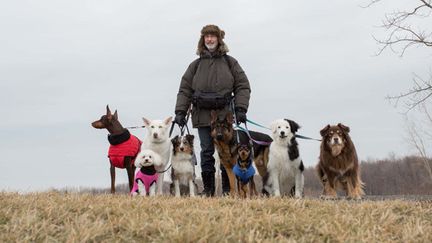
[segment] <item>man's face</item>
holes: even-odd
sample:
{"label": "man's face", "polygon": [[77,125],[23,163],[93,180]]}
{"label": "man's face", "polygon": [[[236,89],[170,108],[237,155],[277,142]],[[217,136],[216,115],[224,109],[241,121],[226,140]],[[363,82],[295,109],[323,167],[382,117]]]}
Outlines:
{"label": "man's face", "polygon": [[214,51],[216,48],[218,44],[218,40],[216,35],[210,34],[208,34],[204,36],[204,41],[206,46],[210,51]]}

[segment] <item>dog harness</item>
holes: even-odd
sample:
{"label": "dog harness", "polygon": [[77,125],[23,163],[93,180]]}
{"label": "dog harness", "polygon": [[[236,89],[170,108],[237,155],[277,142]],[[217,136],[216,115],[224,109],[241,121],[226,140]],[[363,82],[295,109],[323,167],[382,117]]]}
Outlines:
{"label": "dog harness", "polygon": [[136,173],[133,187],[131,191],[131,194],[135,192],[139,193],[138,181],[140,181],[144,184],[146,192],[149,192],[150,188],[152,184],[156,183],[156,182],[158,178],[158,174],[153,166],[150,167],[143,167]]}
{"label": "dog harness", "polygon": [[108,139],[111,144],[108,151],[108,156],[112,165],[118,168],[125,168],[124,157],[135,157],[140,151],[141,146],[142,142],[135,136],[130,134],[128,130],[125,129],[124,133],[117,135],[108,135]]}
{"label": "dog harness", "polygon": [[255,172],[255,170],[251,163],[248,168],[245,170],[241,168],[240,167],[238,163],[237,162],[233,169],[234,174],[240,179],[242,183],[247,183],[250,179],[250,178],[254,176]]}

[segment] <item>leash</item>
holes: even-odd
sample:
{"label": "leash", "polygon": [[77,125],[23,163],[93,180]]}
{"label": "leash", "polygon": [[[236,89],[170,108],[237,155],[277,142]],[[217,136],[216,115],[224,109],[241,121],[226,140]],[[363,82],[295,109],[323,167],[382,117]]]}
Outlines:
{"label": "leash", "polygon": [[161,174],[167,171],[171,168],[172,164],[170,164],[168,168],[162,171],[155,171],[160,174]]}
{"label": "leash", "polygon": [[[245,123],[245,128],[243,128],[240,126],[238,124],[234,106],[234,97],[231,101],[231,107],[234,119],[236,125],[233,129],[237,132],[236,133],[237,144],[240,144],[238,130],[241,130],[245,132],[249,138],[249,141],[253,142],[257,144],[268,146],[272,142],[269,142],[259,141],[252,138],[247,127],[247,124],[248,118]],[[253,124],[255,124],[254,122]],[[259,126],[261,126],[260,124]],[[253,145],[252,143],[251,145]]]}
{"label": "leash", "polygon": [[302,139],[311,140],[320,141],[321,143],[322,140],[317,139],[304,136],[296,134],[295,133],[295,137],[298,138]]}
{"label": "leash", "polygon": [[239,130],[244,131],[247,135],[250,140],[251,141],[257,144],[267,146],[271,144],[271,142],[260,141],[258,140],[253,139],[248,130],[246,124],[245,127],[247,128],[244,128],[238,125],[237,124],[234,128],[234,130],[238,131]]}
{"label": "leash", "polygon": [[145,128],[145,126],[135,126],[131,127],[124,127],[127,129],[132,129]]}
{"label": "leash", "polygon": [[256,126],[267,129],[267,130],[271,130],[271,129],[265,126],[261,125],[260,124],[253,121],[249,119],[246,119],[246,121]]}
{"label": "leash", "polygon": [[[233,96],[230,102],[231,110],[231,111],[233,115],[234,121],[236,125],[237,127],[238,125],[236,124],[238,124],[236,115],[234,105],[234,98]],[[240,143],[239,135],[236,129],[234,129],[236,134],[236,138],[237,144],[241,144]]]}
{"label": "leash", "polygon": [[[179,124],[180,131],[180,135],[183,136],[184,134],[185,129],[186,127],[187,134],[190,135],[190,133],[189,129],[187,125],[191,112],[192,108],[192,105],[191,105],[188,110],[187,112],[185,125],[184,126],[180,126]],[[174,127],[176,123],[173,121],[170,129],[169,136],[170,138],[173,132],[174,128]]]}
{"label": "leash", "polygon": [[[322,141],[322,140],[309,137],[297,134],[295,134],[296,139],[297,138],[309,140]],[[265,126],[261,125],[260,124],[248,119],[247,118],[247,122],[248,122],[256,126],[267,129],[267,130],[271,130],[271,129]]]}

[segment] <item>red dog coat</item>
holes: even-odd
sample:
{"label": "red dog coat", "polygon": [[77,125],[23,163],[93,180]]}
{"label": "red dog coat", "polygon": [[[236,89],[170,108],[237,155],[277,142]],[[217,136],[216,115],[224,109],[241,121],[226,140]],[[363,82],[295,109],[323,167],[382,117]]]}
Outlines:
{"label": "red dog coat", "polygon": [[140,152],[141,144],[142,143],[136,136],[132,135],[126,130],[125,133],[121,134],[122,138],[120,139],[120,143],[112,142],[113,138],[108,138],[111,144],[108,151],[108,156],[112,165],[118,168],[125,168],[124,159],[125,156],[134,157]]}

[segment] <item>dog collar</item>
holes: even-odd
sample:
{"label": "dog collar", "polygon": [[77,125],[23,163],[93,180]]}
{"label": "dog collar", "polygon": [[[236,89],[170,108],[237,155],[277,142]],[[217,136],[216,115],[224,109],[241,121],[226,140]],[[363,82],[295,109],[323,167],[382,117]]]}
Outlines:
{"label": "dog collar", "polygon": [[148,175],[152,175],[156,174],[156,170],[154,166],[147,166],[145,167],[141,167],[140,170],[143,174]]}
{"label": "dog collar", "polygon": [[127,129],[123,129],[125,130],[120,134],[113,135],[111,134],[108,135],[108,140],[111,145],[117,145],[122,143],[128,140],[130,137],[131,136],[128,130]]}

